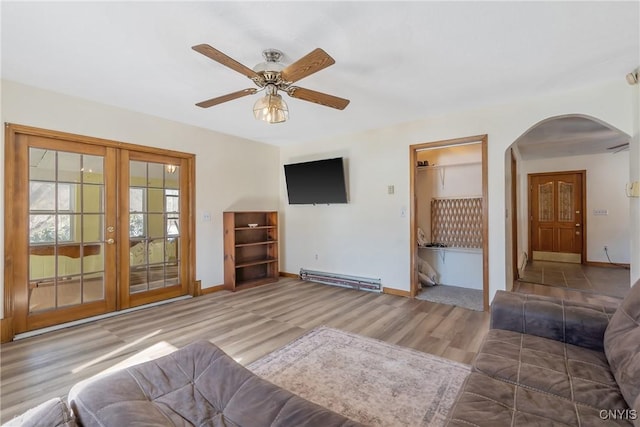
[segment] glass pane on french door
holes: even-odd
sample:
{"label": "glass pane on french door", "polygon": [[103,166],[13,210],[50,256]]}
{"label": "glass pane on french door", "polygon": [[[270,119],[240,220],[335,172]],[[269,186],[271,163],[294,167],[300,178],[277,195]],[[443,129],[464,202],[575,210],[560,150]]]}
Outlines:
{"label": "glass pane on french door", "polygon": [[146,161],[130,160],[129,165],[129,289],[130,295],[180,285],[180,247],[181,243],[180,232],[181,223],[180,200],[180,166]]}
{"label": "glass pane on french door", "polygon": [[105,227],[105,158],[101,156],[33,147],[29,147],[28,219],[29,231],[28,313],[32,314],[80,305],[105,299],[105,240],[103,231]]}

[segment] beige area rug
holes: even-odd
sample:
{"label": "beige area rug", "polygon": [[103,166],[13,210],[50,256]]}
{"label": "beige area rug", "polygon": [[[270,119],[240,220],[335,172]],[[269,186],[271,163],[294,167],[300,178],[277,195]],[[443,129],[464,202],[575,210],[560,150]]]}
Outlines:
{"label": "beige area rug", "polygon": [[250,364],[247,368],[271,382],[296,394],[354,420],[370,426],[442,426],[463,382],[470,371],[470,366],[425,353],[327,327],[318,327],[285,346]]}

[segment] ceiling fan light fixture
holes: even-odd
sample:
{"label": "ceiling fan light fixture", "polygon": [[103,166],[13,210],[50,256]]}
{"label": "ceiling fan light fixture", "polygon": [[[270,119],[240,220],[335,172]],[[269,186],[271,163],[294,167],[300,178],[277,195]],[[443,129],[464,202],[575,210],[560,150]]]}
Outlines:
{"label": "ceiling fan light fixture", "polygon": [[271,124],[285,122],[288,118],[289,115],[288,110],[288,106],[281,96],[276,93],[276,89],[271,84],[266,86],[267,94],[263,97],[258,99],[254,105],[253,109],[255,118]]}

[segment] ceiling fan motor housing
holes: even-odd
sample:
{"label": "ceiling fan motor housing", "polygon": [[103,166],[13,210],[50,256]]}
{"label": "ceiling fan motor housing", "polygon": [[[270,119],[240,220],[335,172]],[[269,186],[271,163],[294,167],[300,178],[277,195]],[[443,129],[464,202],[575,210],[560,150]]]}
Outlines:
{"label": "ceiling fan motor housing", "polygon": [[253,79],[257,86],[261,88],[271,84],[281,90],[286,90],[287,86],[281,76],[281,72],[285,66],[280,61],[283,56],[282,52],[276,49],[267,49],[262,52],[265,61],[256,65],[253,69],[259,76],[257,79]]}
{"label": "ceiling fan motor housing", "polygon": [[266,72],[270,71],[278,73],[284,69],[284,65],[280,61],[284,54],[280,51],[275,49],[268,49],[263,51],[263,56],[265,59],[265,61],[258,64],[252,69],[258,73],[262,72]]}

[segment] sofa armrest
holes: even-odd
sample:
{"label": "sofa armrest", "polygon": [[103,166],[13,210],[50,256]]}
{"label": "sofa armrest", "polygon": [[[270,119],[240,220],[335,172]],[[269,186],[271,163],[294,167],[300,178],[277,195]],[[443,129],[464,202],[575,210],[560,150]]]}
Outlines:
{"label": "sofa armrest", "polygon": [[502,291],[497,291],[491,306],[491,317],[490,328],[495,329],[501,329],[543,337],[595,350],[603,351],[603,345],[604,333],[610,319],[617,307],[583,303],[548,297]]}

